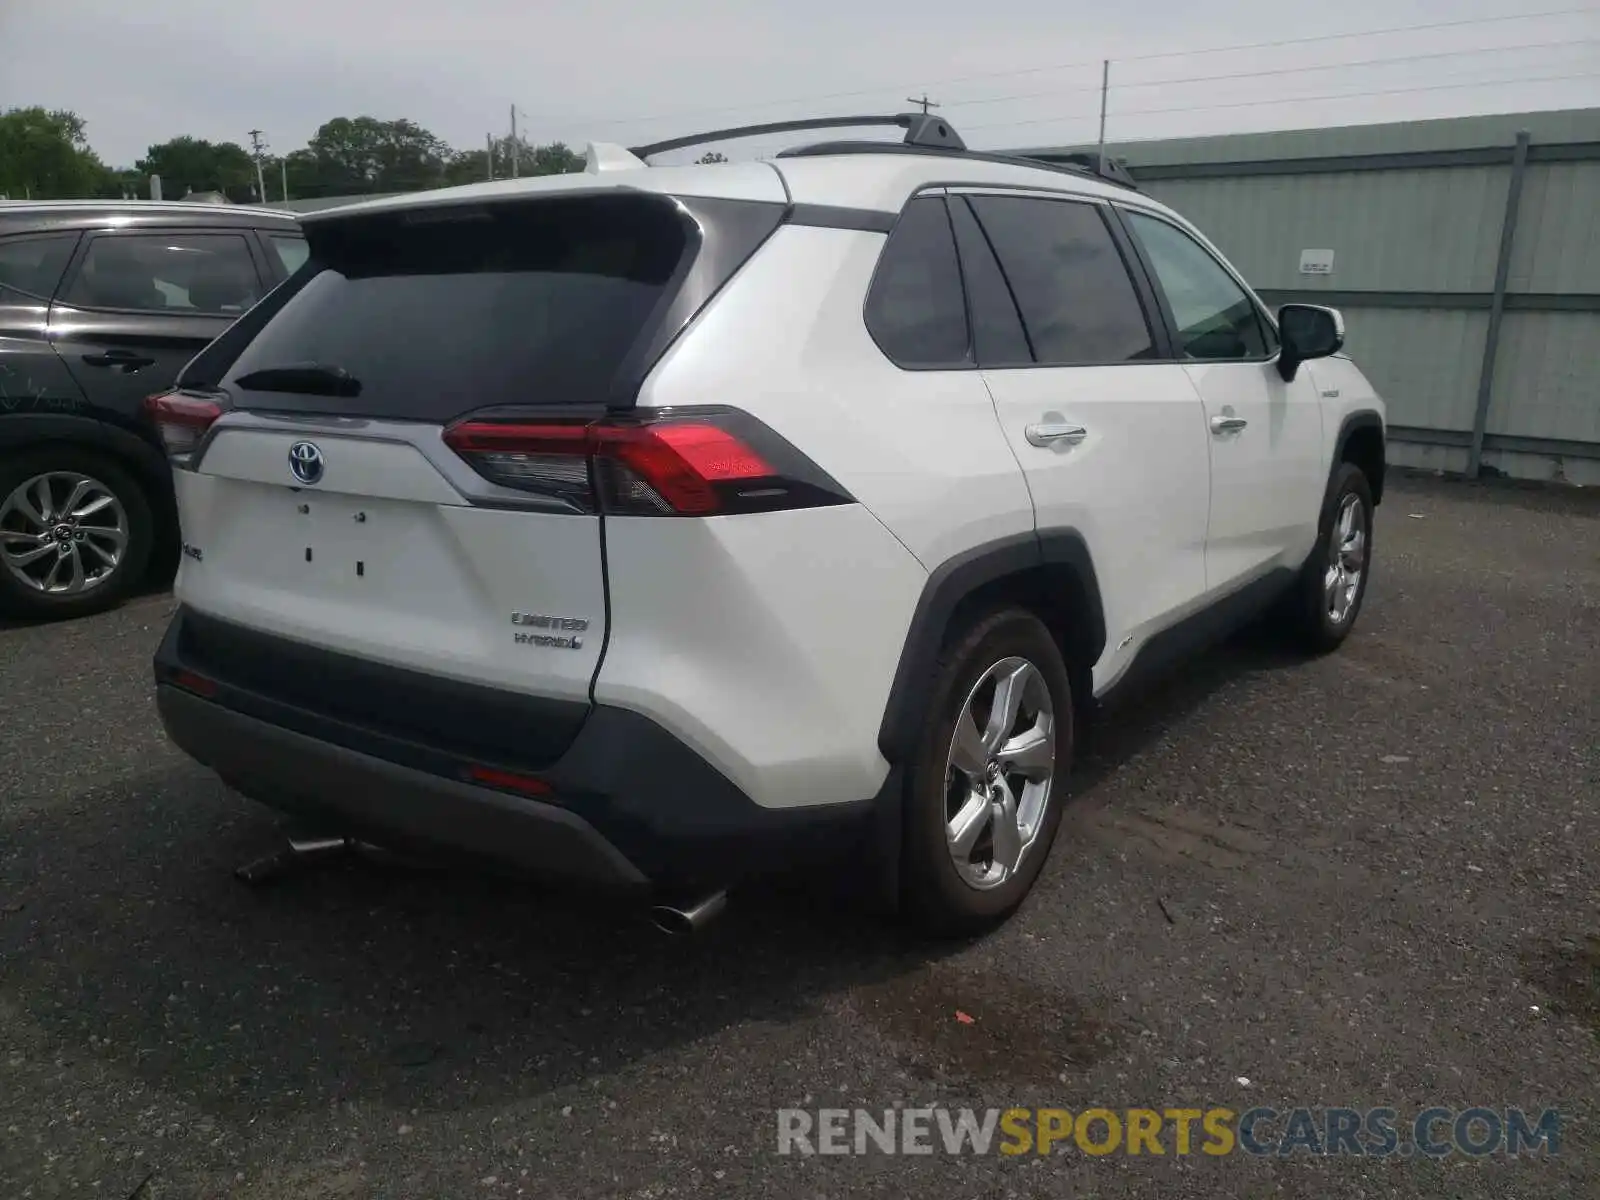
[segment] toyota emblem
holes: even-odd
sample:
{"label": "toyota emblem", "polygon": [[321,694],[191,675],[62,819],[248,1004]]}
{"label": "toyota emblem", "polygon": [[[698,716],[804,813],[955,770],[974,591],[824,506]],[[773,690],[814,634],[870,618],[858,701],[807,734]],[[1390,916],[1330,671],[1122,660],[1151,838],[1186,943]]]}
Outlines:
{"label": "toyota emblem", "polygon": [[288,456],[291,472],[300,483],[309,485],[317,483],[322,477],[324,472],[324,459],[320,448],[312,442],[306,441],[295,442],[289,449]]}

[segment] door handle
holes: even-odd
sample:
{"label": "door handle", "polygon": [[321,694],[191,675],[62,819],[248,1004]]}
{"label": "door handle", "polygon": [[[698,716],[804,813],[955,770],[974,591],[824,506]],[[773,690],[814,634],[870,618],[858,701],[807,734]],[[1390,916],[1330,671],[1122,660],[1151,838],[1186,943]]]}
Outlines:
{"label": "door handle", "polygon": [[99,367],[121,367],[126,373],[155,363],[157,359],[127,350],[111,350],[101,354],[83,355],[83,361],[89,365]]}
{"label": "door handle", "polygon": [[1088,436],[1088,431],[1082,426],[1061,423],[1029,424],[1025,429],[1025,437],[1030,444],[1036,447],[1047,447],[1059,442],[1073,445],[1082,441]]}
{"label": "door handle", "polygon": [[1249,422],[1244,418],[1233,416],[1215,416],[1210,419],[1210,428],[1214,434],[1221,434],[1238,431],[1246,427]]}

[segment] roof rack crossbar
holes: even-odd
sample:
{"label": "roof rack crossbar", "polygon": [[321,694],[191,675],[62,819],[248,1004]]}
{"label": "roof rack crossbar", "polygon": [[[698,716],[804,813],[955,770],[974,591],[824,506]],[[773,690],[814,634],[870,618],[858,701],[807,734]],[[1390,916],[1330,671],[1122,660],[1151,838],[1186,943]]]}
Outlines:
{"label": "roof rack crossbar", "polygon": [[902,145],[941,148],[962,151],[966,145],[944,118],[922,113],[902,113],[890,115],[859,115],[802,119],[728,128],[674,138],[630,149],[630,153],[641,159],[669,151],[722,141],[773,134],[835,128],[900,127],[908,130]]}

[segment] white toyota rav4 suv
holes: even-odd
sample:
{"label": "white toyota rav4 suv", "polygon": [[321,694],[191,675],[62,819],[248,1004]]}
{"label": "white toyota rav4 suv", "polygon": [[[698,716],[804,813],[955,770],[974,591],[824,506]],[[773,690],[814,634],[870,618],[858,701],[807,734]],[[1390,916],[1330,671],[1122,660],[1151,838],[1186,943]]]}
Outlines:
{"label": "white toyota rav4 suv", "polygon": [[761,162],[653,168],[643,158],[730,132],[636,149],[593,145],[586,173],[418,193],[307,215],[308,263],[189,365],[175,390],[146,402],[172,456],[185,543],[176,615],[154,661],[160,712],[171,739],[240,792],[339,837],[486,857],[533,874],[638,892],[692,917],[751,874],[808,861],[871,871],[904,912],[939,932],[972,932],[1011,913],[1040,873],[1067,802],[1075,717],[1121,686],[1268,609],[1311,651],[1337,647],[1360,612],[1384,470],[1384,405],[1347,357],[1336,312],[1294,304],[1272,315],[1205,237],[1107,163],[1051,163],[967,151],[943,120],[918,115],[878,119],[908,127],[905,141],[806,145]]}

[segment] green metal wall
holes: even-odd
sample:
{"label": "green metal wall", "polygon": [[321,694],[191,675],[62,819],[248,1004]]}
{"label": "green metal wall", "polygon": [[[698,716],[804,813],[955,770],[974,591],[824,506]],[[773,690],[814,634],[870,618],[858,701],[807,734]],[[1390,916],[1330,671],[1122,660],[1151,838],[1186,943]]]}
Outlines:
{"label": "green metal wall", "polygon": [[[1453,470],[1469,469],[1476,440],[1482,466],[1509,474],[1600,481],[1600,108],[1393,124],[1107,145],[1107,152],[1126,163],[1143,190],[1190,217],[1223,249],[1269,303],[1319,299],[1344,311],[1351,350],[1389,402],[1393,460]],[[1529,135],[1503,287],[1495,289],[1520,131]],[[1335,269],[1328,275],[1300,274],[1300,253],[1306,249],[1333,249]],[[1496,307],[1501,310],[1489,387],[1483,388],[1486,342]],[[1025,149],[1030,155],[1093,147]]]}

